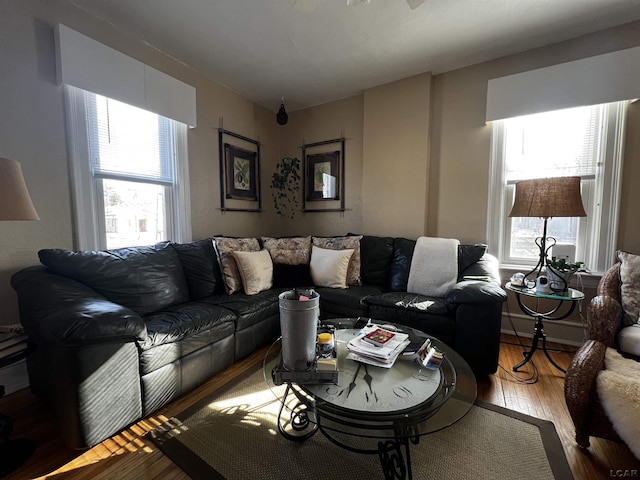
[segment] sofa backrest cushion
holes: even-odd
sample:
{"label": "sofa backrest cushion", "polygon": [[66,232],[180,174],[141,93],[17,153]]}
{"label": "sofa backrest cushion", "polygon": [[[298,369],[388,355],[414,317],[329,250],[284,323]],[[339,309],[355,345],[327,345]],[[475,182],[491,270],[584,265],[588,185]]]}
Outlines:
{"label": "sofa backrest cushion", "polygon": [[177,251],[178,256],[182,265],[188,287],[191,300],[195,300],[224,292],[224,285],[220,268],[214,248],[212,239],[205,239],[183,244],[172,243],[173,248]]}
{"label": "sofa backrest cushion", "polygon": [[134,247],[103,251],[71,251],[59,249],[45,249],[38,252],[41,263],[57,274],[65,276],[84,283],[112,302],[125,306],[142,315],[154,312],[168,306],[188,301],[189,295],[188,288],[181,263],[176,252],[168,243],[152,246]]}
{"label": "sofa backrest cushion", "polygon": [[403,292],[407,290],[407,286],[411,263],[416,243],[416,241],[403,238],[395,238],[394,245],[393,255],[389,269],[389,273],[387,287],[387,291]]}
{"label": "sofa backrest cushion", "polygon": [[459,245],[459,255],[458,262],[459,272],[459,276],[469,267],[479,261],[483,257],[487,250],[487,245],[483,244],[476,244],[472,245]]}
{"label": "sofa backrest cushion", "polygon": [[394,253],[394,238],[364,235],[360,241],[361,251],[361,275],[363,284],[377,286],[384,288],[387,286],[387,280],[391,263]]}

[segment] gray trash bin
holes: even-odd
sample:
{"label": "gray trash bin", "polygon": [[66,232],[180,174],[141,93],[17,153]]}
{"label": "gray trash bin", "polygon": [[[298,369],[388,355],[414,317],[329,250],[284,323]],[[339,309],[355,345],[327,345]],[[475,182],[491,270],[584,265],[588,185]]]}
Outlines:
{"label": "gray trash bin", "polygon": [[[283,292],[279,297],[280,324],[282,336],[282,355],[284,367],[289,370],[300,371],[309,369],[312,365],[316,356],[317,327],[319,316],[319,294],[311,289],[307,290],[302,289]],[[300,294],[309,300],[299,300]]]}

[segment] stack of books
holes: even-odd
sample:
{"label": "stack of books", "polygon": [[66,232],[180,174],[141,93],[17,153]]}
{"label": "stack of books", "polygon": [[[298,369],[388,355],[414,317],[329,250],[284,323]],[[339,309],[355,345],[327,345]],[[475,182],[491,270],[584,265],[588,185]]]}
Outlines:
{"label": "stack of books", "polygon": [[357,336],[348,342],[347,347],[349,351],[347,358],[372,365],[387,368],[391,368],[399,356],[410,342],[408,334],[390,331],[376,325],[367,325],[361,329]]}

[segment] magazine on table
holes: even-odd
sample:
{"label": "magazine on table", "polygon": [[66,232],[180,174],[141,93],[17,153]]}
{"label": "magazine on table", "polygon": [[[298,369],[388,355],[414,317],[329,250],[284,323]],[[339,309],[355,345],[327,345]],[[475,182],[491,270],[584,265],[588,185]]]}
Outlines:
{"label": "magazine on table", "polygon": [[400,332],[394,332],[375,325],[367,325],[361,329],[357,336],[348,342],[347,347],[349,351],[347,358],[386,368],[390,368],[398,357],[410,342],[408,334]]}

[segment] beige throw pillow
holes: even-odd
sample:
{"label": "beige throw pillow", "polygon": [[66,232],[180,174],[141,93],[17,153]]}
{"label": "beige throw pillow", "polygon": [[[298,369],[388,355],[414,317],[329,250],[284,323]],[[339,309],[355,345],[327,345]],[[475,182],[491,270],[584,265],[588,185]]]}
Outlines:
{"label": "beige throw pillow", "polygon": [[262,291],[270,289],[272,285],[273,271],[273,265],[270,254],[267,250],[261,250],[257,252],[252,252],[234,251],[232,254],[236,261],[241,276],[245,294],[248,295],[254,295]]}
{"label": "beige throw pillow", "polygon": [[310,263],[311,275],[314,285],[318,287],[341,288],[347,288],[347,273],[350,260],[354,252],[353,249],[334,250],[321,248],[313,245],[311,253],[311,259]]}
{"label": "beige throw pillow", "polygon": [[243,289],[242,279],[232,252],[237,251],[259,251],[260,247],[257,238],[241,238],[219,237],[214,237],[214,243],[218,257],[224,281],[227,294],[232,294]]}
{"label": "beige throw pillow", "polygon": [[312,244],[321,248],[338,250],[353,249],[354,251],[349,264],[347,275],[347,285],[362,285],[361,274],[361,265],[360,242],[362,238],[362,235],[347,235],[349,236],[337,237],[312,237]]}

